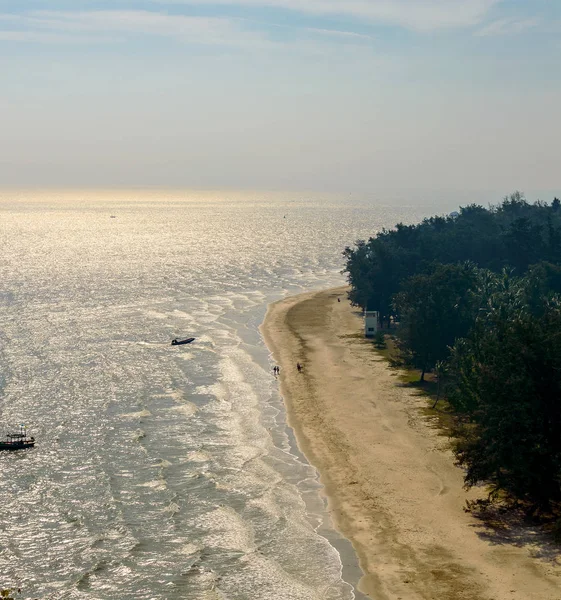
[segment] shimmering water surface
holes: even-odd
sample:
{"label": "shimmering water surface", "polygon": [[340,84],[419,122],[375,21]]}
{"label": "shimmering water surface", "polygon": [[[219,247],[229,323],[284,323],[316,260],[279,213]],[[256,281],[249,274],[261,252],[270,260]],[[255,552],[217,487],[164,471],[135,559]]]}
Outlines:
{"label": "shimmering water surface", "polygon": [[[400,220],[411,223],[423,215],[423,209],[391,208],[379,202],[303,195],[165,192],[11,193],[0,193],[1,268],[0,287],[0,428],[26,423],[39,442],[33,451],[0,454],[0,586],[21,585],[26,597],[121,599],[209,599],[334,600],[354,598],[352,566],[342,571],[342,541],[329,527],[316,475],[291,442],[269,355],[258,331],[268,303],[289,294],[343,283],[341,250],[346,246]],[[172,337],[196,336],[193,345],[170,347]]]}

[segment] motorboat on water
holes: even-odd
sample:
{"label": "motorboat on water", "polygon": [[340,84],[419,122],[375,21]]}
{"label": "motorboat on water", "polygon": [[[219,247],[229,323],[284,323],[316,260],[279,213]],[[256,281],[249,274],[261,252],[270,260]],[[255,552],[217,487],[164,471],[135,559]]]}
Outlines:
{"label": "motorboat on water", "polygon": [[195,339],[194,337],[190,337],[185,339],[180,339],[176,338],[172,340],[171,345],[179,345],[188,344],[194,341]]}
{"label": "motorboat on water", "polygon": [[20,426],[20,430],[19,433],[6,433],[6,441],[0,441],[0,451],[6,450],[10,451],[26,449],[34,447],[35,443],[35,437],[28,437],[25,426]]}

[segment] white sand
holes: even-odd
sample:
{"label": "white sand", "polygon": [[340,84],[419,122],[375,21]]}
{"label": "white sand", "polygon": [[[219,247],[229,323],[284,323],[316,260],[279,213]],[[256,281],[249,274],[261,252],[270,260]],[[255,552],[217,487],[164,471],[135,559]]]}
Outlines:
{"label": "white sand", "polygon": [[[262,330],[266,341],[281,369],[281,389],[300,448],[320,473],[335,526],[354,544],[364,575],[359,588],[374,599],[497,600],[561,600],[561,561],[557,552],[537,531],[522,529],[497,532],[487,529],[463,509],[468,495],[463,488],[462,471],[454,465],[448,442],[423,416],[420,409],[427,404],[413,390],[399,385],[397,375],[362,337],[362,318],[346,299],[346,287],[289,298],[270,306]],[[297,360],[305,366],[302,374],[296,371]]]}

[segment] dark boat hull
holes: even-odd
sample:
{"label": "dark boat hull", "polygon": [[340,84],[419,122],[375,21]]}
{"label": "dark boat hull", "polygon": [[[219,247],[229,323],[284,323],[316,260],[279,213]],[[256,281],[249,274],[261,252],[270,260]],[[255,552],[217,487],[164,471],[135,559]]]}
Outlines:
{"label": "dark boat hull", "polygon": [[181,345],[188,344],[194,341],[196,339],[193,337],[185,339],[180,340],[178,339],[176,339],[172,340],[171,345]]}
{"label": "dark boat hull", "polygon": [[33,448],[36,442],[16,442],[12,443],[0,442],[0,451],[12,451]]}

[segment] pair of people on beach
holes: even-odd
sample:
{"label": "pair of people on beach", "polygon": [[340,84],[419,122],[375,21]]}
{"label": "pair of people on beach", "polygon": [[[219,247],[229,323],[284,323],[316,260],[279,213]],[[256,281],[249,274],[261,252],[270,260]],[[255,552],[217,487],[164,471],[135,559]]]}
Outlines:
{"label": "pair of people on beach", "polygon": [[[277,376],[280,374],[280,367],[276,366],[274,366],[273,369],[273,373],[276,377]],[[298,362],[297,362],[296,366],[299,373],[303,370],[303,366]]]}

